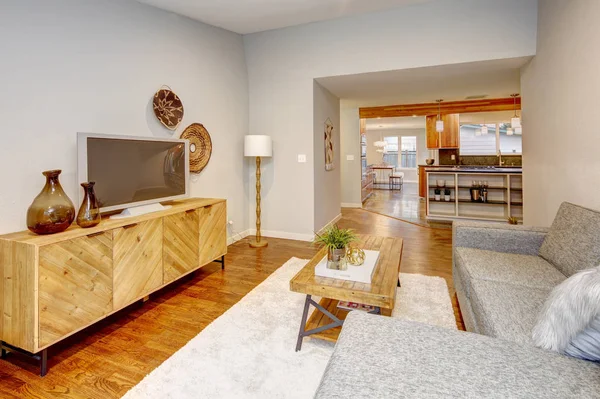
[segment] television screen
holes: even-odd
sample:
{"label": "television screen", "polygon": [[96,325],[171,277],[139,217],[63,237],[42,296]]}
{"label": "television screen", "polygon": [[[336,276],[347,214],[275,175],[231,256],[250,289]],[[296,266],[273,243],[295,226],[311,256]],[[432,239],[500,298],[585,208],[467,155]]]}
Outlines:
{"label": "television screen", "polygon": [[86,137],[85,149],[87,157],[87,181],[95,181],[95,191],[100,207],[109,210],[123,208],[133,203],[143,202],[148,203],[172,197],[183,196],[187,195],[187,162],[185,141],[166,140],[164,141],[135,139],[92,137]]}

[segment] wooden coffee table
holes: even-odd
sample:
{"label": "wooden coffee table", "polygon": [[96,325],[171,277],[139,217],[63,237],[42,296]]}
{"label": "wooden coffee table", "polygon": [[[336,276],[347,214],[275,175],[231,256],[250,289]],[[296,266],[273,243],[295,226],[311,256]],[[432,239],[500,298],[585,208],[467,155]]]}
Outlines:
{"label": "wooden coffee table", "polygon": [[[290,280],[290,291],[306,294],[306,298],[297,341],[296,352],[301,349],[303,338],[307,336],[315,337],[334,342],[336,341],[348,311],[337,307],[339,301],[348,301],[370,305],[376,307],[373,312],[390,316],[395,303],[396,289],[400,284],[398,276],[400,267],[403,243],[401,238],[381,237],[360,235],[358,240],[354,245],[363,249],[380,251],[378,262],[373,273],[372,283],[368,284],[323,277],[315,276],[314,271],[315,267],[327,254],[327,248],[321,249],[307,264],[300,272]],[[317,308],[308,320],[308,313],[311,305]],[[312,299],[313,295],[323,298],[318,303]]]}

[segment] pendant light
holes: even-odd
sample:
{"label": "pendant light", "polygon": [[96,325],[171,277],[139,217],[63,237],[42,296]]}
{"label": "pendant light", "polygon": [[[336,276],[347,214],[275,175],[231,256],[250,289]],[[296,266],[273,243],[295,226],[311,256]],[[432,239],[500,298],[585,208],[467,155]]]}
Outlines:
{"label": "pendant light", "polygon": [[442,119],[441,118],[441,102],[444,100],[440,99],[436,100],[436,101],[438,104],[438,115],[436,123],[436,132],[441,133],[444,131],[444,123]]}
{"label": "pendant light", "polygon": [[522,127],[518,127],[514,129],[514,133],[517,135],[522,135]]}
{"label": "pendant light", "polygon": [[509,128],[506,129],[506,135],[508,136],[512,136],[513,134],[513,129],[509,127]]}
{"label": "pendant light", "polygon": [[516,98],[520,95],[517,93],[513,94],[511,94],[511,97],[513,97],[514,103],[514,115],[511,119],[511,126],[513,129],[520,128],[521,126],[521,121],[517,114],[516,103]]}
{"label": "pendant light", "polygon": [[485,123],[485,117],[483,120],[483,123],[481,127],[481,134],[483,135],[487,135],[488,133],[488,127]]}

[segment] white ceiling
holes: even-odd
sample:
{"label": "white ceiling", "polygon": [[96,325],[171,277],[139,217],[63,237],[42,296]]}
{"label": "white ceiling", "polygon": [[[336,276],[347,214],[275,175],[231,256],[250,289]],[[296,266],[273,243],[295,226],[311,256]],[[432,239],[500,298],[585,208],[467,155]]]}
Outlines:
{"label": "white ceiling", "polygon": [[425,117],[396,117],[392,118],[386,118],[368,119],[366,123],[366,129],[370,131],[371,130],[378,130],[401,129],[424,129],[426,126]]}
{"label": "white ceiling", "polygon": [[136,0],[140,2],[195,19],[202,22],[242,34],[246,34],[331,19],[352,15],[380,11],[417,3],[423,3],[432,0]]}
{"label": "white ceiling", "polygon": [[532,57],[520,57],[507,59],[437,66],[331,77],[320,78],[316,80],[338,97],[348,101],[348,106],[362,107],[433,102],[439,98],[449,101],[463,100],[470,96],[486,95],[486,98],[501,98],[520,91],[520,68],[529,62]]}

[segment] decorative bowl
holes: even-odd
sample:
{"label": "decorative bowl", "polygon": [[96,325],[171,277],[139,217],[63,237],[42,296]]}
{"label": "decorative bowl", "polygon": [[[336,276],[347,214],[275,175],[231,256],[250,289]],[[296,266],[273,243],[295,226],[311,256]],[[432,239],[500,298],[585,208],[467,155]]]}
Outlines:
{"label": "decorative bowl", "polygon": [[435,161],[435,159],[428,158],[427,160],[426,158],[426,164],[429,165],[433,165]]}
{"label": "decorative bowl", "polygon": [[444,180],[436,180],[436,183],[437,187],[445,187],[446,185],[446,181]]}

